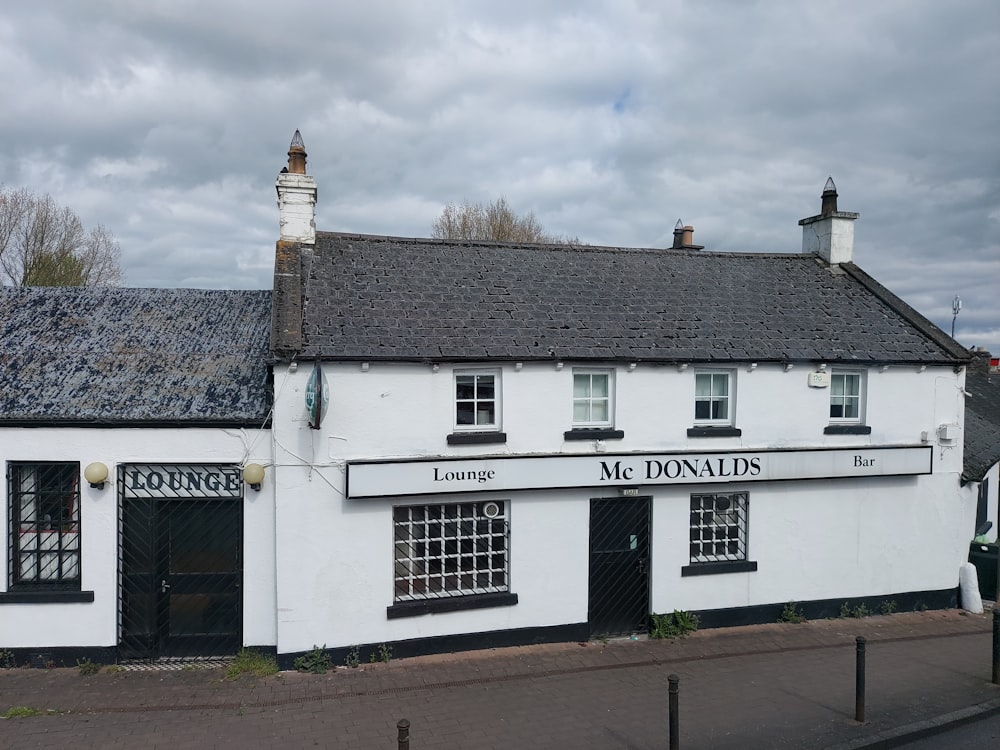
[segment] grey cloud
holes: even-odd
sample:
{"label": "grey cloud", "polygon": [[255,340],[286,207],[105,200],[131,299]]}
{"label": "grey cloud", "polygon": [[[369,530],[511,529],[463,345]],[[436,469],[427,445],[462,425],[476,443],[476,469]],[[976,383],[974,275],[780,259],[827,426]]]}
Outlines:
{"label": "grey cloud", "polygon": [[823,181],[832,173],[841,191],[841,208],[863,214],[857,226],[857,262],[948,331],[954,293],[966,302],[956,327],[960,342],[1000,348],[994,289],[1000,277],[1000,173],[994,135],[1000,130],[1000,104],[991,93],[1000,74],[1000,7],[991,0],[845,2],[825,4],[710,2],[411,3],[389,0],[361,3],[106,0],[86,4],[66,1],[8,8],[0,22],[0,97],[0,182],[45,191],[79,211],[88,224],[103,223],[120,239],[131,285],[267,287],[277,223],[273,184],[294,129],[301,128],[319,189],[318,221],[320,228],[424,236],[443,203],[505,196],[517,210],[533,211],[548,230],[600,244],[667,245],[677,217],[696,226],[696,240],[716,250],[796,252],[801,241],[797,219],[816,213]]}

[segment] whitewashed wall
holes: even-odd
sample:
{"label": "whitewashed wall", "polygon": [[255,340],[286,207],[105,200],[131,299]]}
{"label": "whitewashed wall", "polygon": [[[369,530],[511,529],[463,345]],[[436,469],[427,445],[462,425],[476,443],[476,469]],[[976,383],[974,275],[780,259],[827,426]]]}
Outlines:
{"label": "whitewashed wall", "polygon": [[[587,452],[595,447],[589,442],[563,441],[563,432],[571,427],[572,363],[558,371],[553,364],[525,364],[521,372],[509,365],[502,368],[502,430],[508,435],[505,445],[447,446],[446,438],[453,430],[453,370],[474,368],[441,366],[437,373],[430,366],[372,363],[366,373],[359,364],[325,364],[323,368],[332,390],[329,411],[320,430],[308,430],[303,393],[311,368],[306,365],[293,374],[276,367],[276,440],[286,459],[277,459],[291,466],[337,466],[345,460],[367,458]],[[891,367],[884,371],[868,368],[866,423],[872,427],[871,435],[823,435],[828,422],[829,389],[807,387],[808,368],[799,366],[787,373],[777,365],[729,368],[736,374],[735,425],[743,430],[740,438],[688,438],[686,432],[693,422],[694,367],[681,372],[676,367],[639,365],[632,373],[620,366],[616,372],[617,395],[615,427],[624,431],[624,439],[607,442],[608,452],[663,450],[719,450],[743,448],[830,447],[845,445],[916,445],[925,442],[936,443],[935,471],[961,471],[961,441],[939,442],[936,432],[939,425],[964,423],[963,374],[944,368]]]}
{"label": "whitewashed wall", "polygon": [[[117,555],[118,551],[116,466],[123,463],[210,463],[271,462],[270,433],[256,430],[186,428],[180,429],[0,428],[0,461],[79,461],[82,469],[96,460],[109,466],[109,480],[102,491],[81,482],[81,590],[94,592],[93,603],[0,604],[0,648],[57,647],[103,647],[117,644]],[[260,492],[245,489],[244,510],[244,642],[249,645],[272,645],[276,643],[274,578],[273,485],[268,475]],[[0,492],[5,546],[9,541],[7,485],[3,482]],[[8,582],[7,554],[0,558],[0,581]]]}
{"label": "whitewashed wall", "polygon": [[751,483],[750,559],[758,561],[758,572],[681,578],[680,567],[688,563],[688,497],[693,486],[646,488],[653,497],[652,607],[655,611],[733,607],[789,601],[940,589],[956,586],[959,564],[966,557],[975,507],[958,492],[962,441],[938,441],[938,425],[963,423],[963,375],[948,368],[868,368],[866,420],[872,435],[825,435],[830,390],[807,387],[808,368],[800,365],[787,372],[778,365],[736,366],[735,425],[743,430],[738,438],[687,438],[693,420],[694,368],[640,365],[633,371],[617,367],[615,425],[626,437],[603,445],[562,439],[571,425],[572,363],[525,364],[519,372],[512,364],[502,367],[502,429],[507,435],[506,444],[447,446],[446,436],[453,431],[453,370],[467,367],[371,363],[365,372],[360,363],[323,365],[331,390],[331,404],[321,430],[308,429],[303,398],[310,365],[293,373],[276,367],[275,455],[278,618],[278,652],[442,635],[583,622],[587,616],[589,499],[608,491],[581,489],[433,497],[434,501],[498,498],[511,501],[511,590],[519,596],[518,606],[387,620],[386,607],[393,603],[392,505],[424,502],[419,498],[348,500],[344,497],[344,465],[347,460],[416,457],[662,451],[932,444],[934,452],[932,476]]}

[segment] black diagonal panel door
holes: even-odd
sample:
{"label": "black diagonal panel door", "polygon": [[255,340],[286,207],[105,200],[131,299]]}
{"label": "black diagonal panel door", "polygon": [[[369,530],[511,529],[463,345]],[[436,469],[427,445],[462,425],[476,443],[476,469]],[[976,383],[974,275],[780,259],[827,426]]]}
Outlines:
{"label": "black diagonal panel door", "polygon": [[241,504],[235,501],[179,500],[161,501],[157,521],[157,547],[160,552],[158,616],[160,654],[170,656],[223,655],[236,653],[240,645],[241,615],[241,569],[239,535]]}
{"label": "black diagonal panel door", "polygon": [[242,542],[242,507],[240,501],[230,499],[132,498],[124,501],[122,512],[121,543],[121,625],[120,648],[122,658],[154,658],[162,656],[216,656],[236,653],[242,641]]}
{"label": "black diagonal panel door", "polygon": [[588,618],[591,636],[622,635],[647,631],[649,608],[649,570],[650,548],[649,532],[651,499],[647,497],[633,498],[600,498],[591,500],[590,513],[590,556]]}

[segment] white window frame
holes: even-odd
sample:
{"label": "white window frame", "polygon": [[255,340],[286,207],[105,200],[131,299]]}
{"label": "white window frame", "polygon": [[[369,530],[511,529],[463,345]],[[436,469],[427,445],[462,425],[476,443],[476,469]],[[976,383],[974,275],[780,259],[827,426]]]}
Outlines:
{"label": "white window frame", "polygon": [[[614,369],[588,368],[574,368],[572,372],[573,379],[572,410],[572,429],[591,429],[598,428],[613,429],[614,425],[615,390]],[[593,376],[604,376],[607,380],[607,397],[595,397],[593,393]],[[589,376],[588,395],[578,397],[576,391],[576,382],[578,377]],[[598,402],[606,402],[607,416],[606,420],[593,419],[593,405]],[[578,421],[576,413],[578,403],[587,405],[587,409],[592,419]]]}
{"label": "white window frame", "polygon": [[[454,371],[452,397],[453,421],[455,432],[499,432],[501,428],[502,401],[501,374],[500,369],[462,369]],[[471,399],[459,398],[459,381],[460,377],[474,377],[474,393]],[[473,403],[474,424],[459,424],[459,403]],[[493,399],[479,398],[479,380],[483,377],[493,377]],[[479,407],[481,403],[493,403],[493,422],[478,422],[482,411]]]}
{"label": "white window frame", "polygon": [[[694,407],[695,413],[694,424],[702,426],[732,426],[734,422],[735,405],[736,375],[735,370],[713,369],[701,369],[694,372]],[[710,390],[714,390],[714,378],[725,376],[727,385],[724,398],[715,398],[714,393],[710,393],[708,399],[710,417],[697,417],[699,402],[707,400],[698,396],[698,379],[705,376],[712,376],[712,386]],[[724,401],[726,408],[726,417],[712,417],[712,403],[718,401]]]}
{"label": "white window frame", "polygon": [[[842,369],[833,369],[831,373],[830,393],[828,404],[829,420],[831,424],[864,424],[865,414],[866,374],[864,370]],[[836,406],[845,407],[847,398],[856,401],[857,413],[851,416],[833,416],[832,412]],[[843,379],[854,375],[857,379],[857,393],[848,393],[845,386],[842,393],[836,394],[838,380]],[[839,398],[839,404],[835,404],[835,399]]]}
{"label": "white window frame", "polygon": [[482,594],[505,593],[510,592],[510,528],[508,499],[473,502],[394,506],[393,510],[394,568],[394,603],[435,599],[445,599]]}

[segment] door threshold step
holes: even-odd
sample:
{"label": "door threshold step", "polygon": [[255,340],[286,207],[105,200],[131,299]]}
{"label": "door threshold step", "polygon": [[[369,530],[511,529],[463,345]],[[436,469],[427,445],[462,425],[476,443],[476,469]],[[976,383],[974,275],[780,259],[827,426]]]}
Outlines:
{"label": "door threshold step", "polygon": [[123,671],[183,671],[199,669],[207,669],[224,668],[234,661],[235,655],[225,656],[187,657],[163,657],[155,659],[141,659],[123,660],[118,664],[118,668]]}

